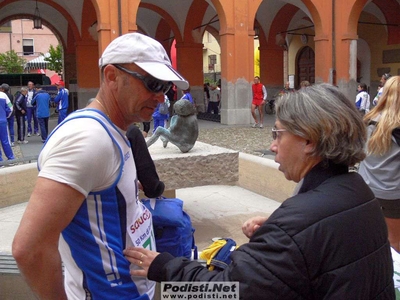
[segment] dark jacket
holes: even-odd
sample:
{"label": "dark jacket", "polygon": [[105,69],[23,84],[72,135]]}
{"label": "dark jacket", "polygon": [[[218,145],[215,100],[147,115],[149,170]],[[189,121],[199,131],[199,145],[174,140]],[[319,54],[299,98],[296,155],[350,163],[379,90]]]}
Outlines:
{"label": "dark jacket", "polygon": [[[15,112],[16,116],[18,116],[25,115],[27,110],[27,96],[20,93],[15,99]],[[24,113],[22,113],[22,110],[24,110]]]}
{"label": "dark jacket", "polygon": [[326,169],[321,162],[307,174],[299,194],[286,200],[254,234],[248,243],[243,245],[232,253],[232,264],[222,272],[208,271],[197,263],[180,258],[173,258],[164,253],[158,256],[151,265],[149,272],[149,279],[160,281],[240,281],[240,299],[395,299],[393,279],[393,265],[388,241],[386,224],[378,203],[372,192],[357,173],[348,173],[347,167],[334,165]]}

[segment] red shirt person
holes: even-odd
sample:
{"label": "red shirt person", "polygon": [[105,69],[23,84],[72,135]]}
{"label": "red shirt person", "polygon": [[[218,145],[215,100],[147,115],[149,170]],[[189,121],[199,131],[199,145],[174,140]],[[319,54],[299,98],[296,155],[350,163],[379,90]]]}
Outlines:
{"label": "red shirt person", "polygon": [[[261,128],[263,127],[263,106],[265,103],[266,98],[267,100],[267,93],[266,89],[264,85],[260,83],[260,79],[257,75],[254,78],[254,83],[252,86],[252,92],[253,96],[251,108],[251,113],[253,118],[255,122],[252,126],[254,128],[258,127]],[[255,112],[256,108],[258,108],[259,116],[260,120],[258,122],[257,117]]]}

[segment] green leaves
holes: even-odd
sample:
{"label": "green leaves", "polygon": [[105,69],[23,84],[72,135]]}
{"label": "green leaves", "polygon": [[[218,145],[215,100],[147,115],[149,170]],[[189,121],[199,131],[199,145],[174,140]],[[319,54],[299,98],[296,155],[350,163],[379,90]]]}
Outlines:
{"label": "green leaves", "polygon": [[[48,64],[47,68],[58,73],[61,73],[63,68],[62,51],[61,45],[60,44],[58,44],[55,49],[51,44],[48,53],[51,54],[47,57],[45,56],[44,60],[48,62]],[[44,57],[44,54],[40,54],[43,55]]]}
{"label": "green leaves", "polygon": [[0,73],[13,74],[23,73],[26,60],[18,56],[16,52],[13,50],[11,50],[4,53],[0,53]]}

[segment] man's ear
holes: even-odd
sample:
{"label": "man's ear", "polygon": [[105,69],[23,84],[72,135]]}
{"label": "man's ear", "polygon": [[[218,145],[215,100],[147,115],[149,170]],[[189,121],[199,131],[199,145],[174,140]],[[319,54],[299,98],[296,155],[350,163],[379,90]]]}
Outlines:
{"label": "man's ear", "polygon": [[116,69],[115,67],[111,65],[108,65],[104,67],[103,72],[103,80],[105,81],[107,85],[111,85],[116,84],[116,80],[117,76]]}

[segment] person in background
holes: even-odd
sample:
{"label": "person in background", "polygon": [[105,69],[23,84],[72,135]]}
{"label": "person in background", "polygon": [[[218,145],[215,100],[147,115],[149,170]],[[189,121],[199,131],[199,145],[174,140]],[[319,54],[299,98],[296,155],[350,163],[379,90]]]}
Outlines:
{"label": "person in background", "polygon": [[376,107],[366,114],[364,118],[365,122],[368,126],[367,157],[360,164],[359,173],[374,193],[375,196],[379,201],[381,209],[385,218],[388,229],[388,238],[393,249],[400,253],[400,147],[400,76],[393,76],[386,81],[383,92]]}
{"label": "person in background", "polygon": [[209,101],[207,113],[219,114],[219,109],[220,95],[220,91],[215,84],[211,84],[213,85],[210,85],[210,92],[209,90],[210,95],[210,99]]}
{"label": "person in background", "polygon": [[68,93],[67,89],[65,89],[65,83],[61,80],[56,83],[56,84],[58,91],[58,93],[54,100],[54,101],[57,105],[58,115],[59,113],[58,120],[58,124],[59,124],[66,118],[68,111],[69,100]]}
{"label": "person in background", "polygon": [[48,131],[48,125],[50,114],[50,103],[51,97],[47,92],[43,90],[40,84],[36,84],[36,93],[32,101],[32,105],[33,105],[38,108],[37,109],[37,114],[41,137],[43,144],[46,140],[49,132]]}
{"label": "person in background", "polygon": [[28,90],[26,87],[22,87],[19,94],[15,97],[15,115],[17,123],[17,143],[21,144],[25,144],[29,142],[25,139],[26,129],[26,125],[27,103],[27,96]]}
{"label": "person in background", "polygon": [[305,80],[303,81],[301,81],[300,84],[300,88],[302,88],[307,87],[311,85],[309,81]]}
{"label": "person in background", "polygon": [[158,103],[157,107],[156,107],[154,112],[152,116],[154,124],[153,127],[153,133],[156,131],[157,127],[166,127],[166,123],[169,118],[169,110],[164,112],[161,106],[167,104],[169,109],[169,107],[170,105],[168,97],[165,95],[164,99],[164,103]]}
{"label": "person in background", "polygon": [[210,99],[210,95],[209,88],[210,90],[210,85],[207,81],[207,83],[204,83],[204,107],[207,108],[208,106],[208,104]]}
{"label": "person in background", "polygon": [[[14,147],[15,137],[14,127],[15,115],[14,108],[13,111],[11,115],[7,118],[8,128],[10,139],[11,148],[12,147]],[[0,91],[4,92],[8,97],[13,107],[14,107],[14,97],[11,92],[10,87],[8,84],[4,83],[0,86]]]}
{"label": "person in background", "polygon": [[[139,33],[128,33],[114,39],[105,49],[99,61],[101,84],[94,101],[84,109],[73,112],[58,126],[53,130],[41,151],[38,160],[39,175],[13,242],[12,253],[24,278],[39,299],[111,299],[148,300],[153,298],[155,283],[142,278],[132,277],[128,271],[137,267],[128,262],[123,255],[123,250],[126,246],[155,247],[154,234],[149,211],[139,202],[137,171],[129,142],[124,133],[133,122],[149,121],[156,105],[164,101],[164,95],[174,82],[181,90],[188,87],[188,82],[174,70],[163,46],[151,38]],[[64,277],[61,263],[64,265]]]}
{"label": "person in background", "polygon": [[[4,92],[0,91],[0,140],[2,147],[3,150],[8,160],[13,160],[15,159],[12,148],[11,149],[11,144],[8,131],[8,125],[7,120],[11,115],[13,111],[13,106],[7,95]],[[2,154],[0,150],[0,161],[3,161]]]}
{"label": "person in background", "polygon": [[140,268],[131,271],[132,276],[146,276],[153,281],[219,281],[239,282],[239,299],[379,299],[395,299],[393,268],[385,221],[376,198],[359,174],[348,171],[349,167],[365,158],[364,145],[366,138],[366,129],[353,103],[334,86],[327,84],[318,84],[283,96],[277,101],[275,126],[271,129],[273,141],[270,148],[275,154],[275,160],[286,178],[295,182],[304,181],[298,193],[288,199],[268,218],[259,217],[255,223],[253,219],[244,224],[243,231],[251,239],[230,254],[232,262],[225,269],[210,271],[198,262],[141,248],[127,247],[124,253],[128,260]]}
{"label": "person in background", "polygon": [[355,102],[356,107],[360,112],[362,116],[369,112],[370,103],[370,99],[369,95],[367,91],[367,85],[364,83],[360,83],[357,88],[358,92]]}
{"label": "person in background", "polygon": [[[28,132],[27,136],[29,137],[33,134],[32,133],[39,136],[40,135],[39,130],[38,123],[36,106],[32,104],[33,97],[35,96],[36,90],[33,82],[29,80],[27,87],[28,87],[27,100],[27,114],[26,112],[27,118],[27,132]],[[33,121],[33,132],[32,129],[32,119]]]}
{"label": "person in background", "polygon": [[[267,91],[264,85],[260,83],[260,79],[259,76],[255,76],[254,79],[254,84],[252,84],[252,95],[253,97],[251,107],[251,113],[253,118],[255,122],[252,126],[253,128],[260,127],[258,128],[263,128],[263,126],[264,106],[267,98]],[[260,118],[259,122],[258,122],[255,110],[258,109],[259,117]]]}
{"label": "person in background", "polygon": [[181,99],[185,99],[192,103],[195,106],[194,100],[190,92],[190,87],[187,89],[182,91],[183,96],[182,97]]}
{"label": "person in background", "polygon": [[377,94],[373,100],[373,105],[376,106],[382,94],[383,94],[384,86],[386,82],[392,75],[388,73],[384,73],[381,77],[380,82],[380,87]]}

